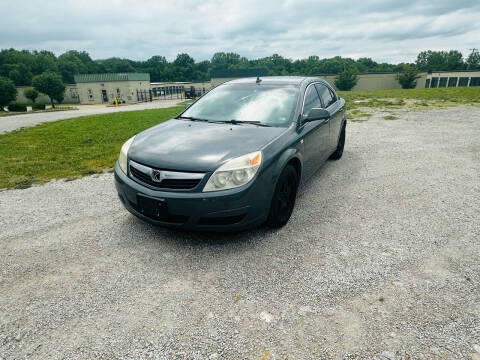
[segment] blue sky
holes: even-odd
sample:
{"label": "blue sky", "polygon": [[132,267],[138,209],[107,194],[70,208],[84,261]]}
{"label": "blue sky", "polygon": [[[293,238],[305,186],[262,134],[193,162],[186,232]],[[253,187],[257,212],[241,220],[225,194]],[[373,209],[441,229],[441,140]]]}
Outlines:
{"label": "blue sky", "polygon": [[172,61],[179,52],[187,52],[197,60],[209,59],[216,51],[232,51],[252,59],[276,53],[294,59],[315,55],[322,57],[347,56],[356,58],[366,56],[380,62],[414,61],[419,51],[428,49],[439,50],[459,49],[466,57],[471,47],[480,48],[480,0],[433,1],[412,0],[392,1],[364,0],[360,1],[268,0],[206,0],[202,1],[170,0],[102,0],[51,0],[43,2],[19,0],[0,0],[2,19],[0,23],[0,48],[50,50],[58,54],[71,49],[88,51],[94,59],[116,56],[134,59],[146,59],[154,55],[162,55]]}

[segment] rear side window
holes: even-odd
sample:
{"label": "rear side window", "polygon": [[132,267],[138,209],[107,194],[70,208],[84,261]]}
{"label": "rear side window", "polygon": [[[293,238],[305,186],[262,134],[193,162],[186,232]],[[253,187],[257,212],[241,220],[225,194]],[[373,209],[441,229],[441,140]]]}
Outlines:
{"label": "rear side window", "polygon": [[315,88],[315,86],[309,86],[306,91],[305,96],[303,112],[304,115],[308,115],[308,114],[312,108],[321,108],[321,103],[317,92]]}
{"label": "rear side window", "polygon": [[325,108],[329,107],[330,105],[334,103],[334,100],[330,91],[325,85],[319,84],[315,84],[315,86],[317,89],[319,95]]}

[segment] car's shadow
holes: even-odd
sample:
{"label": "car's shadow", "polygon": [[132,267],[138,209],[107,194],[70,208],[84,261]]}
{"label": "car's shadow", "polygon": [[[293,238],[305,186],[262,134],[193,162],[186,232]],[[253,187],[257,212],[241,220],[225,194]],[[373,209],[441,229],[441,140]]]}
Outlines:
{"label": "car's shadow", "polygon": [[[295,225],[295,209],[292,217],[286,227],[281,229],[271,229],[264,224],[252,229],[234,232],[187,231],[187,230],[165,228],[147,223],[130,214],[125,225],[135,228],[136,232],[141,233],[148,236],[142,238],[150,242],[156,242],[160,241],[175,246],[179,245],[184,246],[203,247],[242,244],[248,244],[252,245],[266,238],[286,230]],[[331,168],[336,166],[337,162],[327,161],[321,166],[313,176],[304,182],[299,190],[296,207],[303,205],[309,201],[308,196],[319,190],[323,182],[327,181],[332,186],[342,187],[342,184],[338,184],[329,176],[328,172],[334,170]],[[362,167],[357,158],[359,155],[345,151],[344,155],[349,164],[350,177]],[[329,213],[329,217],[341,216],[343,214],[337,213]],[[356,163],[357,165],[351,167],[352,163]]]}

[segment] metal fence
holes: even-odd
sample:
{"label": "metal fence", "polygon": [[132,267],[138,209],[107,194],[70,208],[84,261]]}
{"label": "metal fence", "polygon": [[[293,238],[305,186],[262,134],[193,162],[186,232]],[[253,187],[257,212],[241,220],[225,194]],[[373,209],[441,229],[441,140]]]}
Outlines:
{"label": "metal fence", "polygon": [[140,102],[151,102],[152,100],[152,91],[150,90],[138,90],[136,91],[137,95],[137,101]]}

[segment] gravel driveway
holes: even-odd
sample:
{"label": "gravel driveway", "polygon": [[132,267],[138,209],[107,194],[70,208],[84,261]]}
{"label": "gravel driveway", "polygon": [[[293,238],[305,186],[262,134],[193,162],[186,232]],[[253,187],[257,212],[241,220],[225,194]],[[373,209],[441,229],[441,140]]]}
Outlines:
{"label": "gravel driveway", "polygon": [[127,213],[116,198],[112,173],[68,182],[59,181],[24,190],[0,192],[0,356],[6,359],[25,358],[220,359],[314,359],[480,359],[480,108],[462,108],[403,114],[400,120],[387,121],[376,115],[364,123],[349,123],[344,157],[339,162],[328,162],[302,191],[290,223],[279,231],[260,229],[233,235],[176,232],[147,225]]}
{"label": "gravel driveway", "polygon": [[30,127],[41,123],[62,120],[82,116],[100,114],[149,109],[164,108],[174,106],[183,100],[178,99],[174,99],[172,100],[159,100],[151,102],[140,103],[131,105],[123,105],[118,107],[102,105],[72,105],[79,109],[77,110],[49,112],[29,113],[24,114],[7,116],[0,117],[0,134],[18,129],[22,127]]}

